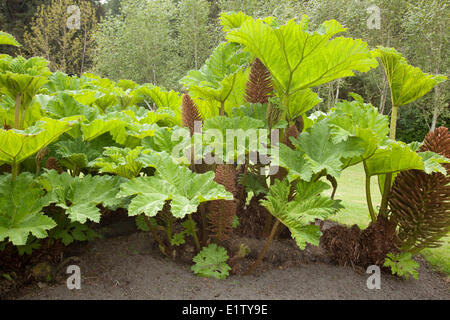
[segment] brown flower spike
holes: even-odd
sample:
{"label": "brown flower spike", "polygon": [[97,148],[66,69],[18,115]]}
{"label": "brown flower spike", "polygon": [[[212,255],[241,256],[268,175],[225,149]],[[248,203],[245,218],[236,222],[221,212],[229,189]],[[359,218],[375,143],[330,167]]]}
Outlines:
{"label": "brown flower spike", "polygon": [[[403,250],[417,252],[424,248],[431,248],[441,246],[439,239],[447,234],[450,230],[450,164],[442,164],[447,171],[447,176],[440,173],[427,174],[419,170],[411,170],[400,173],[395,180],[390,196],[389,203],[392,213],[392,218],[397,222],[399,230],[399,237],[402,242]],[[420,151],[432,151],[440,154],[446,157],[450,157],[450,135],[447,127],[440,127],[427,134]]]}
{"label": "brown flower spike", "polygon": [[188,94],[184,94],[182,100],[181,110],[181,114],[182,126],[184,127],[188,127],[190,130],[191,137],[193,135],[194,131],[194,122],[197,121],[202,121],[202,119],[199,112],[197,107],[192,99]]}
{"label": "brown flower spike", "polygon": [[252,103],[259,103],[263,104],[268,102],[269,97],[271,97],[273,92],[272,78],[270,72],[260,60],[257,57],[252,64],[249,77],[246,88],[246,101]]}
{"label": "brown flower spike", "polygon": [[[213,232],[215,237],[219,242],[228,239],[233,230],[233,222],[237,209],[237,199],[232,200],[217,200],[209,202],[209,213],[208,218],[210,227],[209,230]],[[217,165],[215,173],[215,177],[214,181],[220,184],[224,185],[225,189],[236,197],[237,195],[237,186],[236,171],[233,165],[220,164],[222,165]]]}

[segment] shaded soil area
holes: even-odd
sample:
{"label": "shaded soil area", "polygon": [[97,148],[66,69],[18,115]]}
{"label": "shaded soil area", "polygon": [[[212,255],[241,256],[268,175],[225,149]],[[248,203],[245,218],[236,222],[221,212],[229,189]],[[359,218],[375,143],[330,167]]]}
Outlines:
{"label": "shaded soil area", "polygon": [[[361,269],[332,265],[322,248],[308,247],[303,251],[299,250],[293,240],[278,240],[274,242],[262,264],[252,276],[232,275],[225,280],[199,278],[192,273],[188,261],[195,254],[187,248],[187,255],[174,262],[162,256],[156,244],[147,233],[137,232],[128,235],[102,239],[77,247],[72,247],[64,254],[71,257],[71,263],[79,266],[81,270],[81,290],[68,290],[66,284],[67,275],[64,269],[59,271],[53,283],[39,282],[24,288],[9,298],[28,299],[438,299],[450,299],[450,284],[439,274],[433,271],[421,260],[420,280],[403,280],[386,273],[381,274],[381,290],[369,290],[366,286],[368,275]],[[252,262],[263,247],[265,241],[241,237],[227,244],[233,250],[237,250],[240,244],[246,245],[252,250],[247,258],[235,260],[232,264],[234,273],[239,273]]]}

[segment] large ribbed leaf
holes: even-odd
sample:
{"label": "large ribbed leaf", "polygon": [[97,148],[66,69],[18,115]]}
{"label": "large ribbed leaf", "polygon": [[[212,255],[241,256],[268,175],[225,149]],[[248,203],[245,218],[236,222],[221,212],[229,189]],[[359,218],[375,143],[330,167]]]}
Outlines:
{"label": "large ribbed leaf", "polygon": [[8,33],[1,31],[0,32],[0,45],[7,45],[20,46],[20,45],[13,36]]}
{"label": "large ribbed leaf", "polygon": [[369,176],[386,174],[387,173],[396,173],[402,171],[414,169],[424,171],[427,173],[437,172],[446,173],[445,169],[439,163],[449,163],[450,160],[444,157],[429,151],[421,153],[417,153],[406,144],[399,141],[390,141],[388,145],[379,148],[372,157],[366,160],[367,173]]}
{"label": "large ribbed leaf", "polygon": [[96,206],[101,203],[106,207],[115,207],[123,203],[116,196],[120,182],[122,181],[120,177],[106,176],[93,176],[89,175],[82,177],[72,177],[66,172],[59,174],[55,170],[47,171],[42,175],[41,182],[45,188],[52,196],[52,200],[57,206],[66,210],[66,213],[72,221],[84,223],[88,220],[96,222],[100,222],[100,209]]}
{"label": "large ribbed leaf", "polygon": [[290,138],[296,150],[289,150],[287,146],[280,145],[280,165],[291,171],[290,173],[305,180],[309,181],[312,175],[324,171],[328,174],[338,177],[343,168],[344,160],[360,156],[364,153],[364,149],[359,138],[354,136],[348,137],[346,141],[334,142],[330,126],[327,120],[322,120],[313,125],[308,132],[304,132],[296,139]]}
{"label": "large ribbed leaf", "polygon": [[45,193],[41,186],[35,182],[32,175],[28,173],[21,173],[13,183],[9,175],[0,176],[0,241],[8,239],[15,245],[25,245],[29,234],[31,234],[38,238],[45,238],[47,235],[47,230],[51,229],[57,225],[51,218],[44,215],[42,211],[43,207],[51,203],[51,197]]}
{"label": "large ribbed leaf", "polygon": [[[234,99],[243,97],[246,79],[248,78],[248,72],[244,72],[243,68],[248,62],[250,56],[246,53],[241,51],[238,45],[230,43],[221,43],[214,51],[202,67],[198,70],[192,70],[180,81],[184,86],[189,89],[190,93],[195,97],[201,98],[205,100],[211,99],[224,104],[229,99]],[[238,88],[239,93],[232,94],[233,89]],[[231,112],[231,106],[227,112]],[[236,102],[234,106],[239,106]]]}
{"label": "large ribbed leaf", "polygon": [[59,136],[71,129],[70,123],[66,121],[50,119],[47,118],[40,121],[34,126],[30,127],[25,130],[6,130],[0,129],[0,162],[5,162],[10,164],[14,163],[19,163],[51,143],[57,140]]}
{"label": "large ribbed leaf", "polygon": [[438,84],[446,80],[446,76],[429,74],[422,72],[419,68],[409,65],[402,55],[393,48],[385,48],[380,46],[375,52],[374,55],[380,58],[383,67],[392,92],[393,105],[397,107],[413,102],[423,96],[431,90]]}
{"label": "large ribbed leaf", "polygon": [[377,62],[371,55],[366,43],[358,39],[340,37],[331,39],[335,35],[346,30],[337,22],[333,20],[324,22],[315,32],[308,31],[308,19],[305,15],[299,25],[293,19],[281,26],[268,20],[254,19],[250,17],[246,19],[236,19],[242,21],[240,27],[231,29],[226,36],[228,40],[243,45],[245,49],[260,59],[269,70],[272,76],[276,92],[282,100],[283,105],[289,113],[290,118],[294,118],[310,109],[319,102],[316,95],[306,89],[343,77],[353,76],[355,71],[366,72],[377,66]]}
{"label": "large ribbed leaf", "polygon": [[335,200],[319,195],[322,191],[330,187],[325,183],[320,181],[312,182],[299,181],[296,187],[296,197],[291,201],[289,201],[291,190],[291,186],[286,178],[282,181],[278,180],[270,187],[269,192],[261,202],[262,205],[267,208],[269,212],[288,228],[291,232],[292,236],[300,248],[304,249],[307,242],[318,246],[321,234],[319,227],[311,224],[316,218],[321,219],[325,219],[342,207],[339,200]]}
{"label": "large ribbed leaf", "polygon": [[160,161],[155,161],[157,172],[155,176],[138,177],[122,184],[119,192],[118,197],[126,197],[136,195],[132,200],[128,208],[128,212],[130,216],[135,216],[143,213],[148,216],[155,216],[163,207],[166,201],[170,201],[171,209],[171,213],[177,218],[183,218],[187,215],[196,211],[199,204],[206,201],[223,199],[232,200],[233,198],[232,194],[226,191],[224,187],[214,182],[214,172],[209,172],[202,174],[198,174],[191,172],[188,168],[177,165],[165,153],[158,155]]}

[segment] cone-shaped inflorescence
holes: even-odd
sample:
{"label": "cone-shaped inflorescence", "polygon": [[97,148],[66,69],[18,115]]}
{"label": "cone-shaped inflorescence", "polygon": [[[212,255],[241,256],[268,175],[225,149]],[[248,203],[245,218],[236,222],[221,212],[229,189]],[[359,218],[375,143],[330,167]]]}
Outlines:
{"label": "cone-shaped inflorescence", "polygon": [[270,72],[260,60],[257,57],[252,64],[248,82],[246,86],[246,101],[252,103],[259,103],[263,104],[268,102],[269,97],[271,97],[273,92],[272,78]]}
{"label": "cone-shaped inflorescence", "polygon": [[[237,199],[233,200],[217,200],[209,202],[209,213],[208,217],[209,223],[209,230],[214,233],[214,238],[220,241],[228,239],[233,230],[233,222],[236,215],[237,207]],[[237,181],[236,170],[233,165],[220,164],[222,165],[217,165],[215,172],[215,177],[214,181],[224,186],[227,191],[231,193],[236,197],[237,195]]]}
{"label": "cone-shaped inflorescence", "polygon": [[[450,230],[450,164],[443,164],[447,171],[446,177],[440,173],[427,174],[419,170],[411,170],[400,173],[395,180],[390,196],[389,203],[392,213],[392,218],[398,223],[399,237],[402,242],[402,249],[405,251],[417,252],[424,248],[431,248],[441,246],[439,239],[447,234]],[[450,135],[447,128],[441,127],[427,134],[420,151],[432,151],[440,154],[446,157],[450,157]]]}
{"label": "cone-shaped inflorescence", "polygon": [[191,136],[193,135],[194,131],[194,122],[197,121],[202,121],[202,119],[199,112],[197,107],[192,99],[188,94],[184,94],[182,99],[181,112],[182,127],[188,127],[190,130]]}

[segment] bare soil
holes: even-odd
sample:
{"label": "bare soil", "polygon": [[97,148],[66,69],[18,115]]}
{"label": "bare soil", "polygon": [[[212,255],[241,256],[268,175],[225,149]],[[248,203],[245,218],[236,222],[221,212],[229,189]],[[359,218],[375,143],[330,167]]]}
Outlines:
{"label": "bare soil", "polygon": [[208,279],[195,276],[190,269],[190,260],[195,253],[189,244],[185,249],[186,255],[178,258],[176,262],[162,256],[156,244],[147,233],[135,232],[130,234],[117,236],[94,241],[84,245],[73,246],[66,251],[64,259],[67,263],[80,266],[82,279],[81,290],[68,290],[66,284],[66,267],[58,269],[52,284],[41,281],[25,287],[8,298],[25,299],[241,299],[432,299],[450,299],[450,285],[441,274],[434,272],[424,261],[420,261],[420,280],[404,280],[386,273],[381,274],[381,289],[369,290],[366,286],[368,275],[362,269],[333,265],[322,248],[308,247],[301,252],[292,240],[278,240],[274,242],[262,264],[251,277],[238,275],[252,263],[264,245],[264,240],[252,239],[242,237],[226,244],[233,253],[244,242],[251,250],[249,257],[242,259],[234,259],[232,265],[234,274],[225,280]]}

